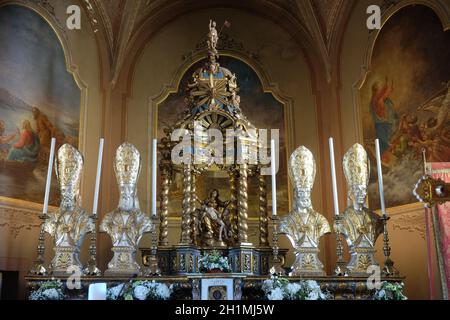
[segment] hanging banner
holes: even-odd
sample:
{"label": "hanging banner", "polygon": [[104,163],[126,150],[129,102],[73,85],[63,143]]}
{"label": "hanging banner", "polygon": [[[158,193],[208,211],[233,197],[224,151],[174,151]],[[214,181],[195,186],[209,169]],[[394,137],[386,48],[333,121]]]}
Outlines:
{"label": "hanging banner", "polygon": [[[450,296],[450,201],[445,203],[437,206],[437,210],[439,218],[439,225],[441,233],[441,245],[443,257],[446,276],[447,286]],[[433,162],[429,164],[431,168],[431,174],[433,178],[437,178],[442,180],[445,182],[450,182],[450,162]]]}

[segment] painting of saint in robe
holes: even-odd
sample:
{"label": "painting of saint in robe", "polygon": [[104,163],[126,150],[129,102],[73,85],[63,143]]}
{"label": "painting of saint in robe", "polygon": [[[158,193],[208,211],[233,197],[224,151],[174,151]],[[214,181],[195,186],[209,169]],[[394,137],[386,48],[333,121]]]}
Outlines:
{"label": "painting of saint in robe", "polygon": [[36,162],[39,150],[39,139],[36,133],[32,130],[30,122],[28,120],[24,120],[22,126],[22,130],[20,133],[20,138],[18,142],[12,145],[7,158],[9,161],[30,162]]}
{"label": "painting of saint in robe", "polygon": [[390,96],[394,87],[393,82],[386,78],[384,83],[375,82],[372,87],[372,95],[370,103],[370,109],[375,127],[376,135],[380,142],[380,151],[383,156],[385,156],[385,151],[389,149],[391,137],[396,130],[398,125],[398,115],[394,108],[394,103]]}
{"label": "painting of saint in robe", "polygon": [[[403,7],[389,18],[377,35],[371,54],[370,67],[360,91],[360,103],[364,144],[372,163],[371,167],[376,169],[375,150],[375,139],[379,139],[381,155],[386,206],[391,207],[406,205],[417,202],[411,191],[413,186],[423,173],[423,151],[429,162],[450,161],[450,63],[450,30],[445,31],[441,20],[431,8],[421,5]],[[378,209],[380,205],[376,170],[371,170],[369,189],[369,205],[371,209]]]}

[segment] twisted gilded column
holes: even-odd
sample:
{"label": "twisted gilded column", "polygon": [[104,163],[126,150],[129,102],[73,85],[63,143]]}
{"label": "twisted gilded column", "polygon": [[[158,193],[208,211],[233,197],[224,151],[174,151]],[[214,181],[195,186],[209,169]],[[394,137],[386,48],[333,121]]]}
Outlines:
{"label": "twisted gilded column", "polygon": [[182,221],[181,225],[182,229],[181,234],[181,244],[192,244],[191,231],[191,220],[192,222],[191,215],[191,164],[185,164],[183,170],[183,193],[184,195],[182,205],[183,210],[182,215]]}
{"label": "twisted gilded column", "polygon": [[196,213],[196,176],[193,172],[191,175],[191,189],[190,208],[191,220],[192,240],[194,244],[198,245],[199,236],[198,223],[198,217]]}
{"label": "twisted gilded column", "polygon": [[238,201],[239,219],[239,244],[248,244],[248,223],[247,225],[248,214],[248,165],[245,163],[240,165],[239,172],[239,197]]}
{"label": "twisted gilded column", "polygon": [[238,213],[236,209],[237,196],[236,191],[237,191],[236,184],[236,172],[233,170],[231,170],[229,175],[230,195],[230,199],[229,210],[231,214],[230,216],[233,240],[234,242],[238,242],[239,229],[238,222],[239,221],[238,217]]}
{"label": "twisted gilded column", "polygon": [[162,178],[161,186],[160,205],[160,225],[159,242],[159,246],[169,246],[168,235],[168,214],[169,196],[170,176],[169,172],[167,168],[162,168],[161,178]]}
{"label": "twisted gilded column", "polygon": [[258,174],[259,196],[259,245],[262,247],[266,247],[269,245],[268,236],[268,229],[267,206],[267,197],[266,178],[259,170]]}

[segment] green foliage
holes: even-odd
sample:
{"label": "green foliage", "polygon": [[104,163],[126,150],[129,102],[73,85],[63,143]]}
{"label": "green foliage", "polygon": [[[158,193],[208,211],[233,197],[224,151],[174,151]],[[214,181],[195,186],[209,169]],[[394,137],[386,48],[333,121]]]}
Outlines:
{"label": "green foliage", "polygon": [[30,292],[29,300],[65,300],[64,287],[61,281],[53,279],[52,280],[40,282],[38,285],[38,288]]}
{"label": "green foliage", "polygon": [[374,292],[373,299],[376,300],[407,300],[407,298],[403,293],[404,284],[402,283],[392,283],[385,281],[383,281],[379,289]]}
{"label": "green foliage", "polygon": [[228,258],[223,256],[222,255],[219,251],[215,250],[214,250],[209,253],[204,253],[199,260],[199,267],[201,272],[207,272],[213,270],[219,270],[223,272],[230,272],[231,270],[229,265]]}

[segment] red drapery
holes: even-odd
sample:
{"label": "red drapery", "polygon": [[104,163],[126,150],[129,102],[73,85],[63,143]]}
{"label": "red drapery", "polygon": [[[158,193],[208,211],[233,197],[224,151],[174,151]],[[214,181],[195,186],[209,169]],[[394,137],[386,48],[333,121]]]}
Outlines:
{"label": "red drapery", "polygon": [[[441,233],[440,245],[441,247],[443,257],[446,276],[447,287],[450,295],[450,201],[445,203],[437,206],[437,211],[439,219],[439,225]],[[431,166],[431,174],[433,178],[437,178],[441,179],[446,182],[450,182],[450,162],[434,162],[430,164]]]}

